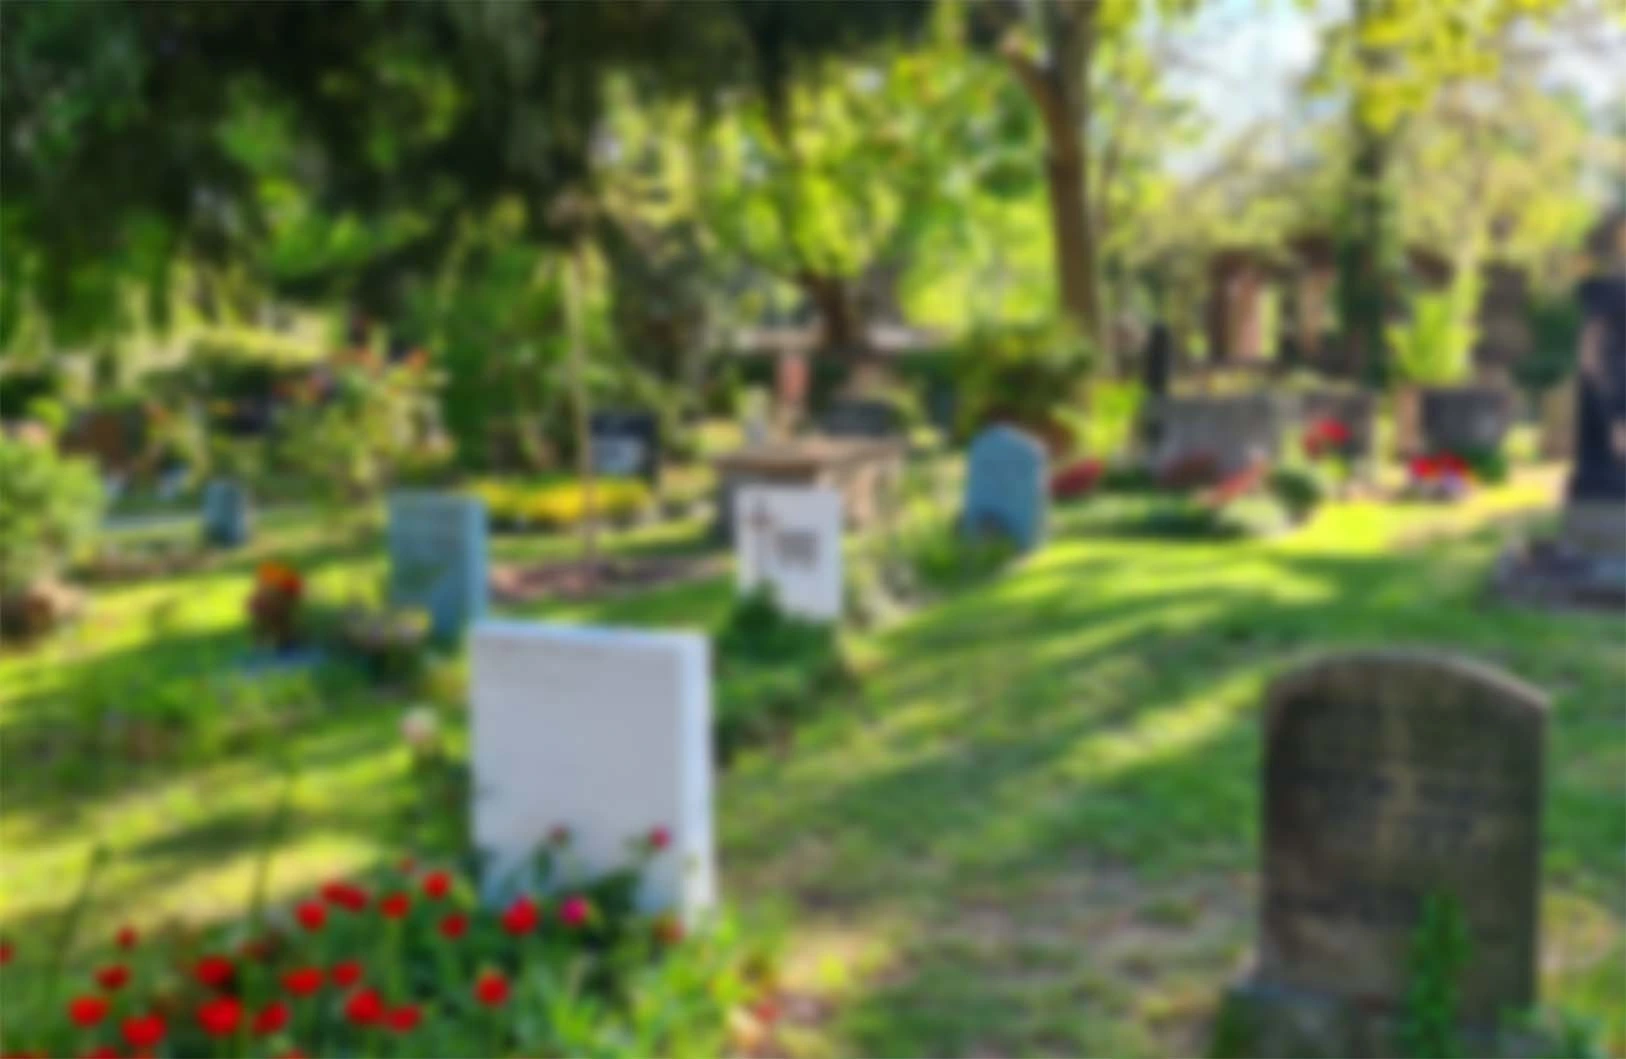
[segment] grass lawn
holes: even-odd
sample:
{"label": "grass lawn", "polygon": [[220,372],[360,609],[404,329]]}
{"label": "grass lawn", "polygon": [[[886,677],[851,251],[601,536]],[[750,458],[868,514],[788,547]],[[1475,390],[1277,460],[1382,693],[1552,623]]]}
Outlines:
{"label": "grass lawn", "polygon": [[[792,1049],[803,1055],[1190,1054],[1204,1047],[1207,1016],[1250,945],[1256,885],[1260,693],[1272,674],[1307,649],[1400,643],[1454,648],[1502,666],[1552,693],[1542,931],[1544,1000],[1611,1020],[1611,1049],[1626,1055],[1626,699],[1626,664],[1618,618],[1550,615],[1499,608],[1483,598],[1488,566],[1509,530],[1553,507],[1557,479],[1548,474],[1485,493],[1456,509],[1354,504],[1325,509],[1311,528],[1272,543],[1169,543],[1111,536],[1099,504],[1061,511],[1052,544],[1013,573],[851,642],[866,679],[859,695],[831,701],[788,750],[746,751],[718,784],[718,823],[725,895],[746,906],[777,905],[787,917]],[[248,902],[256,850],[286,782],[280,762],[300,764],[269,887],[276,895],[398,849],[406,754],[395,732],[405,702],[339,677],[244,681],[221,672],[221,661],[243,651],[241,612],[255,556],[204,574],[102,591],[85,629],[39,652],[0,659],[0,848],[0,927],[24,940],[59,910],[97,840],[116,854],[99,885],[96,921],[233,914]],[[732,583],[719,579],[592,603],[527,607],[532,616],[607,623],[711,626],[728,607]],[[383,558],[366,542],[344,544],[311,519],[291,519],[262,533],[262,543],[316,571],[317,592],[344,593],[379,577]],[[116,753],[123,719],[140,710],[208,718],[157,762],[141,764]],[[678,526],[616,536],[616,549],[692,547],[697,526]],[[569,553],[569,541],[498,541],[496,555]],[[436,676],[443,700],[460,700],[456,664]]]}

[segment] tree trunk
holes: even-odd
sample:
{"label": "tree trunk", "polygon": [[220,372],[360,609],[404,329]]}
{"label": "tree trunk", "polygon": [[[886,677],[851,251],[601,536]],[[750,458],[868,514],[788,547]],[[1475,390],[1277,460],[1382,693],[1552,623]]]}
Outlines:
{"label": "tree trunk", "polygon": [[1097,4],[1092,0],[1080,3],[1052,0],[1045,8],[1046,57],[1042,65],[1010,45],[1003,50],[1006,60],[1039,109],[1046,130],[1047,148],[1046,166],[1058,292],[1061,308],[1085,334],[1095,338],[1099,327],[1097,239],[1090,211],[1090,176],[1086,153],[1091,113],[1090,68],[1095,49]]}
{"label": "tree trunk", "polygon": [[855,282],[843,277],[804,273],[801,278],[801,285],[815,312],[821,332],[820,348],[842,357],[855,357],[867,351],[867,330],[863,312],[856,296]]}
{"label": "tree trunk", "polygon": [[566,314],[568,331],[570,382],[575,413],[575,425],[578,473],[583,493],[582,552],[584,562],[590,566],[596,563],[598,510],[590,440],[590,409],[585,377],[582,310],[582,250],[578,247],[571,251],[566,288]]}

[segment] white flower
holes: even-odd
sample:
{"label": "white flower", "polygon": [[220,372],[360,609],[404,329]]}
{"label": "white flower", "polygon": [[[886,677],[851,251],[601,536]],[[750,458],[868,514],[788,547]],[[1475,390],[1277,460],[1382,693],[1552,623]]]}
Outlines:
{"label": "white flower", "polygon": [[438,718],[434,710],[427,706],[420,706],[406,712],[401,723],[401,733],[404,740],[412,747],[419,750],[431,747],[438,737]]}

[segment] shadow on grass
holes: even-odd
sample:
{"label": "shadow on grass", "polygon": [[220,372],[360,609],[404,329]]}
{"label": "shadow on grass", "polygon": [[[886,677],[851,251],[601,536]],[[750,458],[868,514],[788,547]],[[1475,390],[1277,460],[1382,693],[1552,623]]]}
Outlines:
{"label": "shadow on grass", "polygon": [[[1091,540],[1043,558],[1015,578],[971,592],[891,633],[867,696],[888,706],[857,719],[836,709],[804,735],[795,761],[753,761],[725,793],[725,867],[742,864],[745,889],[784,887],[814,923],[905,920],[892,965],[842,1012],[838,1035],[856,1054],[1155,1053],[1201,1048],[1204,1022],[1251,934],[1249,900],[1233,880],[1251,878],[1257,845],[1259,743],[1255,710],[1267,681],[1307,653],[1359,645],[1423,645],[1478,657],[1541,685],[1568,671],[1576,683],[1554,720],[1558,752],[1583,755],[1591,749],[1565,729],[1604,724],[1610,681],[1626,677],[1617,620],[1554,616],[1487,605],[1482,591],[1502,529],[1494,527],[1406,554],[1354,555],[1296,550],[1291,542],[1229,546],[1193,543],[1139,551],[1141,569],[1127,569],[1120,556],[1090,554]],[[1565,883],[1605,903],[1621,927],[1618,799],[1595,769],[1585,776],[1553,767],[1549,803],[1572,821],[1547,835],[1547,857],[1569,866]],[[1148,906],[1189,901],[1193,885],[1221,895],[1196,904],[1192,928],[1138,943]],[[1166,1016],[1148,1017],[1146,997],[1174,1006]],[[1108,956],[1125,936],[1140,958]]]}

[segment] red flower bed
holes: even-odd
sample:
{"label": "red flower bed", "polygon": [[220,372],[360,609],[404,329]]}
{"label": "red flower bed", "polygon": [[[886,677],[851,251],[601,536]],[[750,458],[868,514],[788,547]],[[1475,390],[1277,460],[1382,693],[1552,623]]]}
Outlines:
{"label": "red flower bed", "polygon": [[1085,459],[1071,464],[1061,469],[1052,476],[1050,484],[1050,493],[1052,498],[1059,501],[1071,500],[1087,495],[1095,489],[1104,471],[1104,463],[1096,459]]}
{"label": "red flower bed", "polygon": [[[126,927],[112,939],[118,961],[95,964],[81,984],[29,981],[30,966],[55,967],[44,941],[32,962],[26,944],[4,943],[6,996],[59,996],[51,1005],[21,1005],[0,1024],[0,1055],[261,1055],[564,1054],[608,1048],[550,1036],[549,1019],[512,1020],[497,1013],[522,996],[533,1013],[539,989],[553,990],[580,975],[581,1008],[569,1016],[579,1027],[608,1019],[634,990],[617,979],[656,959],[694,959],[694,970],[721,966],[722,948],[683,946],[684,928],[672,915],[640,916],[634,909],[639,867],[670,849],[671,833],[658,827],[635,842],[636,867],[547,898],[520,896],[499,909],[484,909],[474,902],[475,888],[442,869],[393,873],[376,903],[356,884],[337,880],[290,908],[278,924],[253,932],[254,944],[199,947],[191,937],[167,934],[144,940]],[[728,1007],[721,1001],[711,1017],[720,1050],[726,1041]],[[717,995],[737,995],[738,984],[723,988]],[[550,992],[552,1004],[576,1002]],[[609,1027],[606,1041],[627,1031]]]}
{"label": "red flower bed", "polygon": [[1311,460],[1332,457],[1347,457],[1352,439],[1352,432],[1341,420],[1329,417],[1315,420],[1304,431],[1302,442],[1305,453]]}

